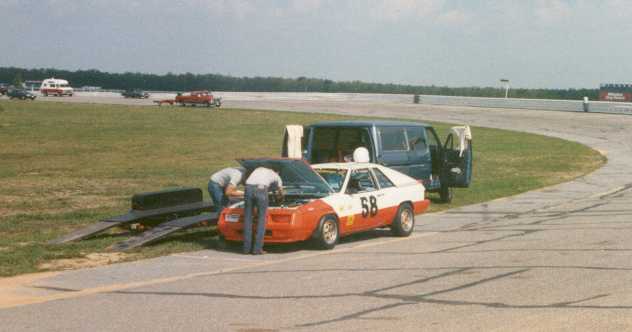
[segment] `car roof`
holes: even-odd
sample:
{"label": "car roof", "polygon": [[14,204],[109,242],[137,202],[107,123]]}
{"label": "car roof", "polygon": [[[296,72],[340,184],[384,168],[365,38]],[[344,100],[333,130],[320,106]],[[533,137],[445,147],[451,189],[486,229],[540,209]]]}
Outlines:
{"label": "car roof", "polygon": [[356,169],[374,167],[379,167],[380,165],[372,163],[342,162],[337,162],[333,163],[323,163],[311,165],[313,169]]}
{"label": "car roof", "polygon": [[426,123],[410,121],[402,121],[380,120],[346,120],[344,121],[325,121],[316,123],[309,125],[312,127],[359,127],[382,126],[395,126],[399,127],[406,126],[417,126],[430,127],[430,125]]}

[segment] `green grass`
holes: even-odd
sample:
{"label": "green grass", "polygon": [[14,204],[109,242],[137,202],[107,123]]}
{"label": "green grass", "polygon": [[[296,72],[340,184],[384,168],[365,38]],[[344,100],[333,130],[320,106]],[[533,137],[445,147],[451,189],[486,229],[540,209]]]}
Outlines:
{"label": "green grass", "polygon": [[[279,156],[283,130],[286,123],[305,124],[323,120],[350,119],[343,116],[229,109],[218,110],[74,104],[0,101],[0,277],[38,271],[41,264],[59,259],[83,257],[89,253],[102,252],[110,245],[129,237],[128,233],[118,230],[76,243],[60,245],[46,245],[47,241],[105,217],[123,213],[129,209],[129,199],[133,193],[156,190],[171,186],[196,186],[205,189],[209,175],[219,168],[234,164],[235,157]],[[474,181],[471,188],[456,190],[454,202],[449,205],[433,204],[432,211],[494,199],[566,181],[596,169],[605,161],[597,152],[582,145],[553,138],[493,129],[473,128],[475,155]],[[215,233],[212,228],[202,227],[180,232],[154,244],[140,249],[124,259],[128,260],[213,247]],[[450,125],[434,124],[440,134],[446,133]]]}

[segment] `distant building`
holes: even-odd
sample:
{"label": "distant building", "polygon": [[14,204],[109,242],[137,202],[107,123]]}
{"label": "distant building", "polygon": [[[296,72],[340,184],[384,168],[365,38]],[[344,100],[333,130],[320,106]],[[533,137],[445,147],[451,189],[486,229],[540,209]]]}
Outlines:
{"label": "distant building", "polygon": [[600,84],[599,99],[601,101],[631,102],[632,102],[632,84]]}

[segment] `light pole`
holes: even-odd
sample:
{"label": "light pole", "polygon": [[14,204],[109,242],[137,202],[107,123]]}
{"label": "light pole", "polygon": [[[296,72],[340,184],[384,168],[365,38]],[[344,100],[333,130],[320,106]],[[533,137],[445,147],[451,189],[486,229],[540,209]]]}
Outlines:
{"label": "light pole", "polygon": [[508,79],[500,79],[500,82],[504,84],[505,90],[505,98],[506,100],[508,98],[509,88],[510,90],[509,81]]}

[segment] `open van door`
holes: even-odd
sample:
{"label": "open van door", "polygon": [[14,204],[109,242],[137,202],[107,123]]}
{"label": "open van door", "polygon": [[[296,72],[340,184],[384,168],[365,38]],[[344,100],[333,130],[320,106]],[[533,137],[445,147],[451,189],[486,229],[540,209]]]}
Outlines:
{"label": "open van door", "polygon": [[285,129],[283,142],[282,149],[282,157],[288,158],[299,159],[303,159],[303,152],[302,148],[304,139],[303,130],[303,126],[299,125],[287,125]]}
{"label": "open van door", "polygon": [[442,185],[453,187],[465,188],[470,186],[472,175],[472,160],[473,156],[472,143],[472,134],[469,126],[460,126],[456,127],[452,127],[449,135],[448,135],[444,144],[444,158]]}

